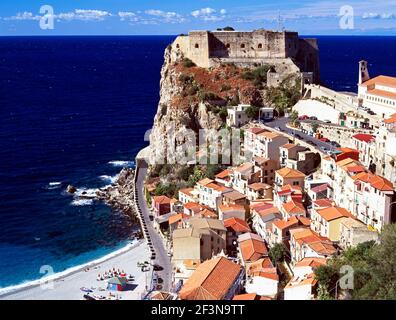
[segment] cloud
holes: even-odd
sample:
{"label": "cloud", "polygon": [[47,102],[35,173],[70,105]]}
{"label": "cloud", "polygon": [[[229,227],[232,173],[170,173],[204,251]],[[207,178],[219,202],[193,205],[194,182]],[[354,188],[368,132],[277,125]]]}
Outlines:
{"label": "cloud", "polygon": [[[113,16],[110,12],[106,11],[91,9],[76,9],[71,12],[66,12],[53,15],[53,18],[59,21],[63,20],[64,21],[80,20],[85,21],[103,21],[105,18]],[[27,21],[32,20],[38,21],[43,17],[39,15],[35,15],[31,12],[25,12],[20,12],[13,16],[4,18],[4,20],[18,20],[22,21],[23,20]],[[51,16],[47,14],[47,17]]]}
{"label": "cloud", "polygon": [[111,12],[106,11],[91,9],[75,9],[74,12],[62,13],[55,15],[55,18],[62,20],[74,20],[93,21],[102,21],[106,18],[112,16]]}
{"label": "cloud", "polygon": [[18,13],[14,16],[4,18],[4,20],[21,20],[19,21],[26,20],[40,20],[41,18],[41,16],[35,15],[31,12],[28,12],[26,11],[21,13],[21,12]]}
{"label": "cloud", "polygon": [[181,23],[187,20],[182,16],[182,15],[175,12],[168,12],[160,10],[150,9],[151,10],[146,10],[144,13],[147,15],[155,17],[157,22],[176,23]]}
{"label": "cloud", "polygon": [[213,8],[207,7],[208,8],[204,8],[196,10],[191,12],[191,16],[195,18],[200,19],[206,21],[220,21],[224,19],[226,14],[226,10],[224,9],[219,10],[219,12]]}
{"label": "cloud", "polygon": [[375,13],[369,12],[371,13],[365,13],[362,15],[362,19],[395,19],[396,17],[396,15],[392,13],[386,13],[378,14],[380,13]]}
{"label": "cloud", "polygon": [[119,16],[121,21],[127,21],[136,22],[140,20],[138,15],[137,14],[133,12],[128,12],[124,11],[122,12],[118,12],[118,16]]}

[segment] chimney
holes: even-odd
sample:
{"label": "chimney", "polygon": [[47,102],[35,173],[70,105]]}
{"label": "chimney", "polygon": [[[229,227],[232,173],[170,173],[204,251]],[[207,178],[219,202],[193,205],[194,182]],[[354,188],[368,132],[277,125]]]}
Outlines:
{"label": "chimney", "polygon": [[359,85],[365,82],[370,79],[370,78],[367,65],[368,65],[367,61],[363,60],[362,59],[359,63],[359,81],[358,83]]}

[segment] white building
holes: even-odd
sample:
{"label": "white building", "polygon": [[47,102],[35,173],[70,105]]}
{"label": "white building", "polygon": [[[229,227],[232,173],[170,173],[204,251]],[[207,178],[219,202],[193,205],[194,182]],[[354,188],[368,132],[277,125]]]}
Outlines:
{"label": "white building", "polygon": [[360,61],[359,64],[358,98],[362,101],[363,106],[369,108],[381,117],[384,118],[396,112],[396,78],[382,75],[370,79],[367,67],[367,61]]}
{"label": "white building", "polygon": [[227,126],[232,127],[236,127],[238,128],[244,125],[249,122],[249,118],[246,114],[246,109],[250,107],[250,105],[239,104],[238,106],[229,107],[227,110],[228,113],[226,121]]}

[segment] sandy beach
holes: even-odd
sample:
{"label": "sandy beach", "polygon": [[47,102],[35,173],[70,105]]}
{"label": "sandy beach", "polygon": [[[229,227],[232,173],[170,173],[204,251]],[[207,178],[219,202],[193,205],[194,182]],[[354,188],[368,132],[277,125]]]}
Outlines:
{"label": "sandy beach", "polygon": [[[84,292],[79,289],[83,287],[93,290],[92,294],[103,296],[107,298],[125,300],[141,300],[145,291],[145,285],[150,283],[152,268],[148,271],[142,272],[141,268],[136,265],[140,262],[149,261],[149,249],[144,239],[130,245],[96,261],[86,264],[74,269],[53,276],[54,280],[44,284],[38,280],[15,287],[13,291],[4,293],[4,289],[0,289],[0,300],[79,300],[83,299]],[[110,291],[106,290],[107,280],[99,281],[97,279],[99,273],[103,274],[106,271],[113,268],[123,270],[128,274],[132,275],[136,278],[128,285],[128,290],[121,292],[111,292],[113,297],[109,296]]]}

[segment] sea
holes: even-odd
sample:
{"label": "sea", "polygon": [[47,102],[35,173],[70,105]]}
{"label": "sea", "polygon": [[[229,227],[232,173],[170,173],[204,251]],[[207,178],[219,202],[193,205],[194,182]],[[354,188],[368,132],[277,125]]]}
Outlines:
{"label": "sea", "polygon": [[[163,62],[164,49],[176,37],[172,36],[105,36],[101,37],[0,37],[0,289],[40,278],[50,270],[58,273],[100,258],[124,247],[130,242],[134,226],[128,217],[99,202],[92,200],[79,200],[65,191],[70,183],[80,192],[92,192],[96,189],[111,184],[123,167],[134,167],[134,158],[139,150],[149,144],[144,140],[145,132],[151,128],[159,99],[160,70]],[[320,49],[321,79],[323,84],[339,91],[357,92],[358,62],[362,59],[368,60],[370,75],[384,74],[396,76],[396,37],[351,37],[319,36],[318,41]]]}

